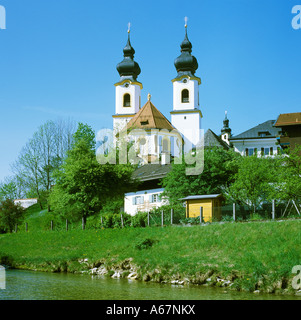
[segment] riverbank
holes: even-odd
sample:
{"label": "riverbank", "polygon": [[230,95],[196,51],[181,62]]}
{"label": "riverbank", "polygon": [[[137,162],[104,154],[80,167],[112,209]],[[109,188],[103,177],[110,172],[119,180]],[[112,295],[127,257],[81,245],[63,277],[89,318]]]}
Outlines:
{"label": "riverbank", "polygon": [[190,284],[225,287],[231,290],[239,290],[252,292],[294,294],[298,291],[292,287],[292,280],[295,275],[292,271],[293,266],[301,264],[301,220],[281,221],[213,224],[204,226],[151,228],[134,228],[87,230],[55,231],[32,232],[0,235],[0,264],[8,265],[14,268],[53,272],[81,272],[140,280],[183,285]]}

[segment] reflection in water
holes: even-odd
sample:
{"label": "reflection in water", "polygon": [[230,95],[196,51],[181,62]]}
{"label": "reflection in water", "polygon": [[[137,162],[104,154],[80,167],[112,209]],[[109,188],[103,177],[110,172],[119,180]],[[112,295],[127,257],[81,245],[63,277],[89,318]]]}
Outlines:
{"label": "reflection in water", "polygon": [[198,286],[175,286],[168,284],[160,284],[148,282],[132,281],[125,279],[112,279],[108,277],[93,277],[89,275],[67,274],[47,273],[16,270],[6,270],[6,290],[0,290],[0,300],[237,300],[294,299],[301,299],[301,296],[290,296],[244,293],[218,288],[213,288]]}

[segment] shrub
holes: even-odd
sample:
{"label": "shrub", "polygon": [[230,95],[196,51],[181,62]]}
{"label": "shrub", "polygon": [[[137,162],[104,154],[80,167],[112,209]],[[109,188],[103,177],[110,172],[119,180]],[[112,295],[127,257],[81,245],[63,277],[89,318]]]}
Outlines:
{"label": "shrub", "polygon": [[13,200],[7,199],[0,204],[0,224],[2,228],[6,231],[12,232],[16,224],[20,223],[24,215],[24,209],[18,204],[16,205]]}

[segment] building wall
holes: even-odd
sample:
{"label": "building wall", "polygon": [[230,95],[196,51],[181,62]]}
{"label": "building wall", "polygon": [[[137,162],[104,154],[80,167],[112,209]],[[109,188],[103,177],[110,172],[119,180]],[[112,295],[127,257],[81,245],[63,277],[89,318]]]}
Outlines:
{"label": "building wall", "polygon": [[200,215],[200,207],[203,207],[203,221],[206,222],[211,222],[214,220],[220,220],[221,216],[221,204],[219,199],[197,199],[195,200],[190,200],[186,201],[188,202],[186,206],[186,216],[189,217],[199,217]]}
{"label": "building wall", "polygon": [[[169,203],[166,199],[160,199],[161,196],[164,190],[163,188],[157,188],[159,189],[142,190],[142,191],[127,193],[125,195],[124,210],[127,214],[134,215],[138,212],[140,211],[145,212],[149,211],[153,208],[157,208]],[[156,199],[153,198],[158,198]]]}
{"label": "building wall", "polygon": [[[264,155],[268,155],[273,156],[277,155],[279,146],[277,142],[276,138],[269,138],[265,139],[256,139],[234,140],[230,140],[234,147],[234,150],[244,156],[249,155],[249,156],[255,153],[257,148],[257,155],[260,156],[262,148],[264,149]],[[268,154],[266,154],[268,149],[269,150]]]}
{"label": "building wall", "polygon": [[37,199],[35,198],[31,199],[20,199],[14,200],[15,205],[16,204],[20,204],[24,209],[26,209],[31,206],[37,203]]}

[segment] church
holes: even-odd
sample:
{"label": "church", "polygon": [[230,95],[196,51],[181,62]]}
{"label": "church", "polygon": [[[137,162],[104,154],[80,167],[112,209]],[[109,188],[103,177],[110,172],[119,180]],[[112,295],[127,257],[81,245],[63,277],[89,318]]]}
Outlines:
{"label": "church", "polygon": [[141,70],[139,65],[134,59],[135,52],[130,40],[130,30],[128,30],[128,39],[123,51],[124,59],[116,66],[120,79],[115,85],[115,113],[113,117],[113,131],[114,147],[118,146],[120,137],[125,137],[132,147],[134,156],[129,152],[128,161],[140,165],[134,175],[142,181],[139,192],[126,193],[124,211],[132,215],[140,211],[147,211],[154,207],[158,207],[166,203],[160,196],[163,191],[158,182],[169,172],[171,159],[181,158],[182,154],[190,152],[201,143],[201,124],[202,114],[199,101],[199,87],[201,83],[201,79],[195,75],[198,65],[197,59],[192,54],[192,45],[188,38],[187,29],[187,24],[185,24],[185,36],[180,46],[181,52],[174,62],[176,73],[175,78],[171,80],[173,88],[173,108],[170,113],[171,122],[159,111],[151,101],[151,95],[148,93],[148,98],[144,105],[141,104],[141,91],[144,85],[137,80]]}
{"label": "church", "polygon": [[135,51],[130,42],[130,31],[128,31],[128,39],[126,45],[123,50],[124,58],[117,66],[117,70],[120,76],[120,80],[115,85],[115,113],[113,116],[113,128],[115,143],[118,143],[118,139],[125,131],[129,141],[133,142],[141,164],[168,162],[170,157],[180,156],[183,151],[187,152],[194,148],[198,143],[200,139],[201,120],[202,116],[199,106],[199,86],[202,80],[194,74],[198,67],[197,59],[191,54],[192,50],[192,45],[188,38],[187,31],[187,25],[185,25],[185,36],[181,46],[181,55],[177,57],[174,63],[177,73],[176,77],[172,79],[173,89],[173,110],[171,110],[171,122],[155,107],[151,101],[151,95],[148,93],[148,100],[142,107],[141,100],[141,92],[143,85],[137,79],[141,71],[140,67],[134,59]]}

